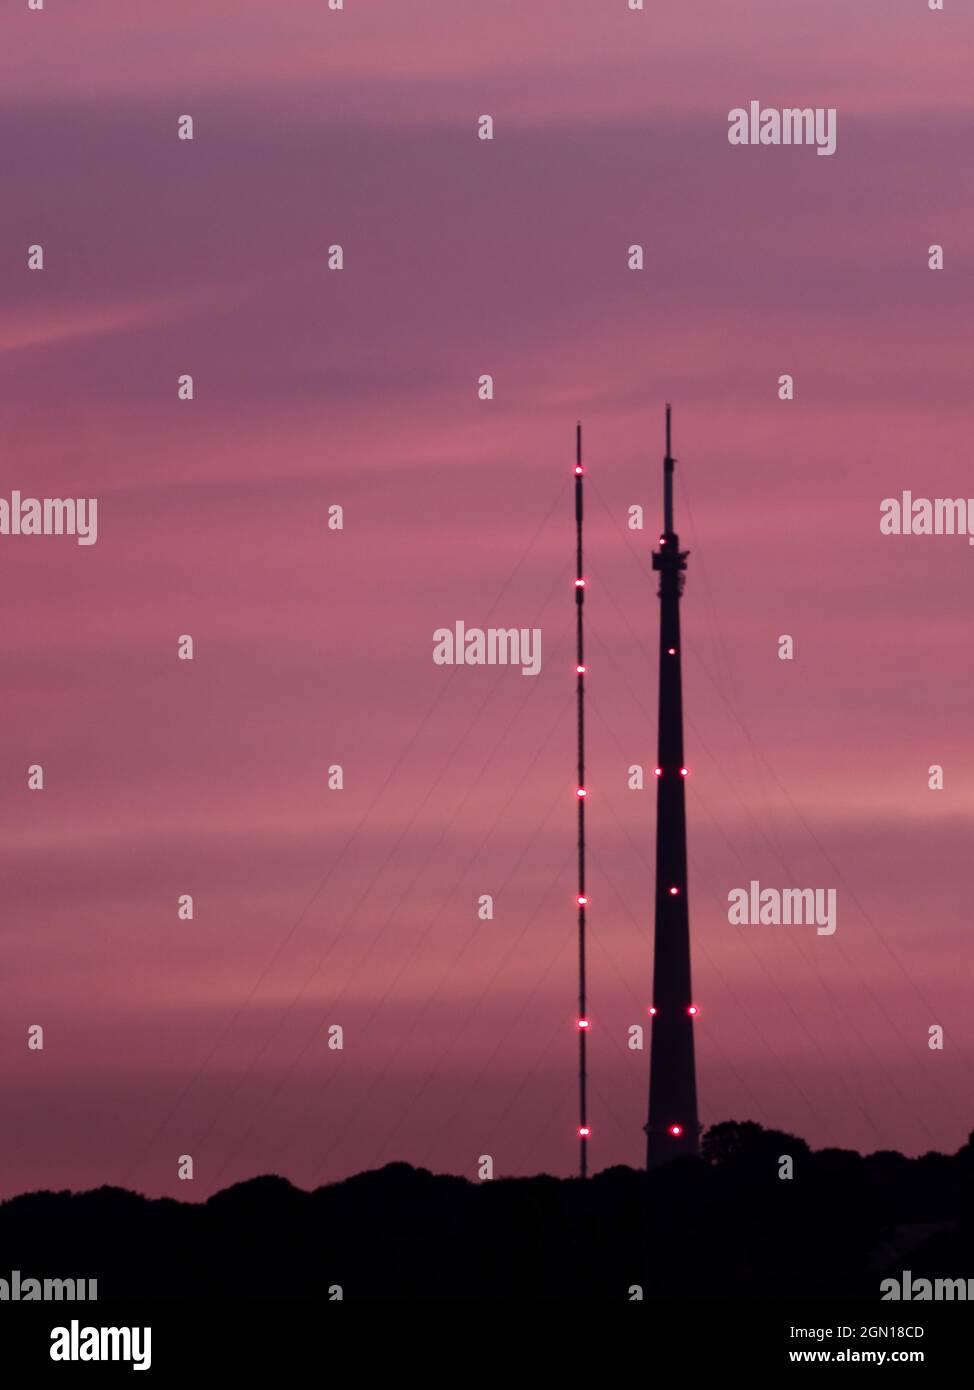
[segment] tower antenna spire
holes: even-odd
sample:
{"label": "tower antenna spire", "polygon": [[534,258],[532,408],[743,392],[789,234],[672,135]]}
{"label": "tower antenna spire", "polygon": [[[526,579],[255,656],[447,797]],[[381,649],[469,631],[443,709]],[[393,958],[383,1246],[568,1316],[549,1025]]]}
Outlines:
{"label": "tower antenna spire", "polygon": [[578,861],[577,920],[579,973],[577,1026],[579,1043],[579,1177],[587,1178],[587,1143],[590,1133],[587,1117],[587,1066],[586,1045],[589,1022],[586,1011],[586,867],[585,812],[587,793],[585,778],[584,680],[586,673],[584,653],[584,628],[583,621],[585,586],[583,566],[583,494],[582,427],[579,421],[576,428],[575,499],[576,542],[575,608],[576,616],[577,783],[576,788],[577,809]]}
{"label": "tower antenna spire", "polygon": [[675,461],[671,454],[671,405],[667,403],[665,409],[666,452],[664,459],[664,534],[673,534],[673,477]]}
{"label": "tower antenna spire", "polygon": [[656,869],[652,1025],[646,1167],[651,1168],[678,1156],[697,1154],[699,1142],[693,1028],[698,1011],[691,992],[690,936],[688,907],[685,790],[689,769],[684,765],[680,625],[680,602],[688,552],[681,552],[673,524],[672,496],[671,409],[667,404],[664,467],[664,527],[652,565],[660,573],[659,715],[658,731]]}

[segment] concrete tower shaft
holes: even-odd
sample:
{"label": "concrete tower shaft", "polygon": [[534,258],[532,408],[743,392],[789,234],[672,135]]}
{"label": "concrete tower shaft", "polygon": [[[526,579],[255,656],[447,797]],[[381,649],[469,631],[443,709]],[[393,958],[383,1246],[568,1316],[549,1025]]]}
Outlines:
{"label": "concrete tower shaft", "polygon": [[656,878],[649,1110],[646,1128],[648,1169],[676,1157],[698,1153],[699,1145],[694,1049],[688,900],[685,801],[687,772],[684,760],[681,663],[680,604],[688,552],[681,552],[674,527],[672,491],[674,460],[671,454],[671,410],[667,405],[664,469],[664,528],[652,567],[660,573],[659,717],[656,773],[657,793]]}

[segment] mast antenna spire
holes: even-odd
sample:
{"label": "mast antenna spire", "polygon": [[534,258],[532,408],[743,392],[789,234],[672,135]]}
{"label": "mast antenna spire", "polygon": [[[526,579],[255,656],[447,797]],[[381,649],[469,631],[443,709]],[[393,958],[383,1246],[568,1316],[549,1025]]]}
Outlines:
{"label": "mast antenna spire", "polygon": [[587,1144],[590,1133],[587,1117],[587,1066],[586,1041],[590,1022],[586,1012],[586,866],[585,811],[587,792],[585,777],[584,680],[586,676],[583,619],[585,588],[583,565],[583,496],[582,427],[579,421],[576,428],[576,457],[575,470],[576,569],[575,588],[576,634],[577,772],[578,889],[576,897],[579,971],[577,1028],[579,1044],[579,1177],[587,1178]]}

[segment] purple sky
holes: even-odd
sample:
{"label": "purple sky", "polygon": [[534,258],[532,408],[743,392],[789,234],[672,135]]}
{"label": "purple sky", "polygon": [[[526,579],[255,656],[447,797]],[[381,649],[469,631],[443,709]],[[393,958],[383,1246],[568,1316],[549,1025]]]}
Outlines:
{"label": "purple sky", "polygon": [[[575,418],[585,425],[589,533],[592,1166],[641,1161],[649,1057],[625,1044],[650,1003],[654,795],[627,790],[626,768],[654,764],[656,597],[648,559],[658,519],[663,400],[674,400],[678,530],[691,552],[684,606],[690,856],[701,1119],[749,1118],[797,1132],[817,1146],[954,1150],[974,1126],[973,924],[968,874],[974,799],[971,631],[974,551],[962,538],[881,537],[878,504],[887,495],[974,496],[970,466],[974,215],[969,96],[974,14],[958,0],[933,14],[923,1],[648,0],[646,13],[592,0],[349,0],[340,14],[320,0],[103,1],[95,8],[10,3],[0,19],[3,198],[0,204],[0,494],[97,496],[99,542],[0,536],[3,612],[0,1192],[117,1182],[188,1198],[270,1168],[308,1186],[397,1158],[474,1177],[481,1153],[502,1173],[571,1172],[575,1161],[572,455]],[[432,632],[455,622],[543,628],[543,673],[434,667]],[[750,103],[838,108],[838,152],[728,145],[727,111]],[[838,931],[728,925],[727,893],[754,878],[764,885],[837,888]],[[647,248],[643,273],[625,268],[630,243]],[[626,530],[633,503],[647,508],[647,532]],[[195,921],[176,920],[179,894],[195,895]],[[195,662],[175,660],[181,633],[195,637]],[[927,269],[929,244],[945,245],[946,270]],[[30,244],[44,244],[45,270],[25,269]],[[346,789],[326,790],[330,763],[344,765]],[[175,398],[182,372],[195,376],[195,401]],[[795,402],[778,401],[780,374],[795,376]],[[183,1153],[195,1158],[194,1184],[175,1179]],[[796,660],[776,659],[781,633],[795,637]],[[331,242],[346,248],[340,275],[325,264]],[[25,787],[31,763],[44,765],[44,792]],[[181,114],[194,115],[195,141],[176,140]],[[332,503],[345,507],[343,534],[325,526]],[[478,401],[476,380],[492,373],[496,399]],[[482,893],[495,895],[495,920],[477,921]],[[495,118],[493,143],[475,138],[482,113]],[[945,766],[945,790],[927,789],[930,764]],[[45,1051],[27,1050],[27,1026],[40,1023]],[[332,1023],[345,1028],[343,1052],[326,1047]],[[930,1025],[945,1028],[944,1051],[927,1048]]]}

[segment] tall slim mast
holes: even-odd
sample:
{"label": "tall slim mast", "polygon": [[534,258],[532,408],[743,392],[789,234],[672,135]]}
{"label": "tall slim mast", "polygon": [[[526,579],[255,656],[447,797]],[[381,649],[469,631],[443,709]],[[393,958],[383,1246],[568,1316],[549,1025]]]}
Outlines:
{"label": "tall slim mast", "polygon": [[583,621],[585,582],[583,570],[583,497],[582,430],[578,422],[576,436],[575,494],[576,545],[575,609],[576,613],[577,797],[578,831],[578,873],[577,910],[579,977],[578,1012],[577,1025],[579,1041],[579,1176],[584,1179],[587,1175],[587,1142],[590,1132],[587,1120],[587,1076],[586,1043],[589,1022],[586,1012],[586,914],[585,805],[587,793],[585,779],[584,704],[584,679],[586,672],[584,661]]}
{"label": "tall slim mast", "polygon": [[693,1031],[696,1012],[691,989],[685,806],[685,785],[688,771],[684,762],[679,604],[688,552],[681,552],[673,520],[673,458],[671,454],[671,409],[666,405],[666,453],[664,459],[664,527],[652,565],[660,574],[659,723],[658,729],[656,875],[651,1057],[647,1135],[647,1168],[651,1168],[678,1156],[697,1154],[699,1141]]}

